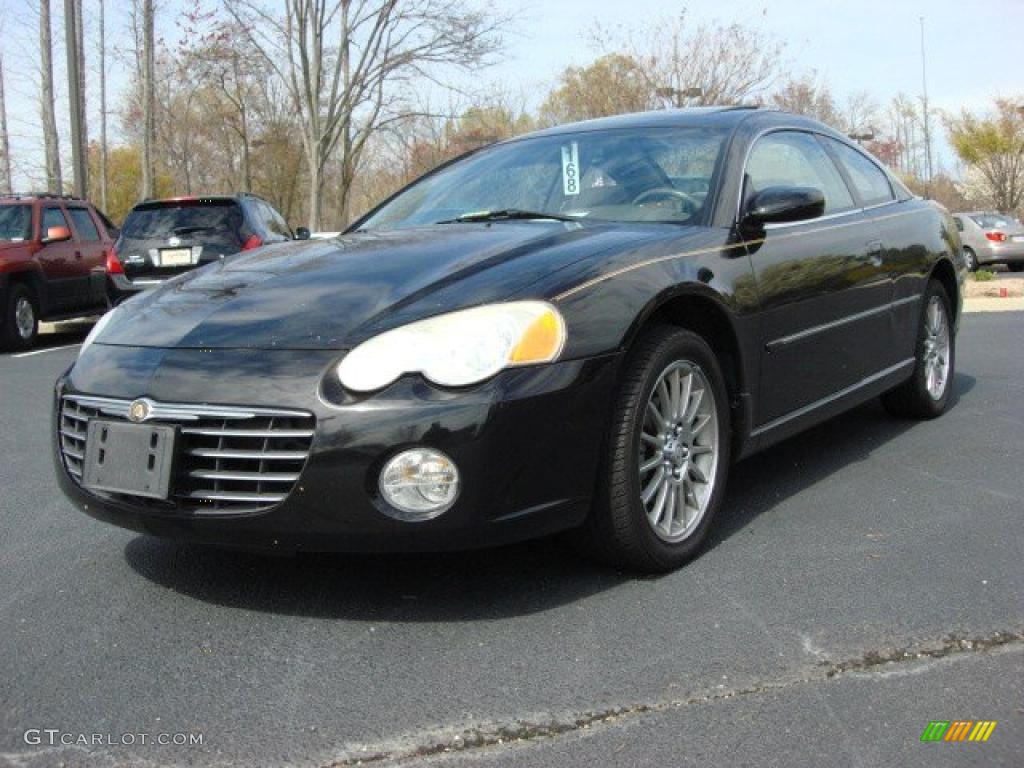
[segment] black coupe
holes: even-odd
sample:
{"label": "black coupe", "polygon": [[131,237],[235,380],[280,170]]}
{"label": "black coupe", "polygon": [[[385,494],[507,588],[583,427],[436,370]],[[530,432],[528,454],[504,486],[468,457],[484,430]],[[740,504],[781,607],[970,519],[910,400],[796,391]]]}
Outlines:
{"label": "black coupe", "polygon": [[89,515],[145,533],[255,549],[352,551],[456,548],[490,545],[564,531],[607,561],[648,572],[674,568],[696,553],[722,505],[730,464],[876,395],[900,416],[935,417],[950,404],[964,271],[956,227],[946,211],[912,194],[857,145],[818,122],[776,111],[739,107],[652,112],[564,126],[493,145],[438,168],[390,198],[335,240],[268,245],[180,276],[106,314],[88,338],[75,365],[57,383],[54,420],[56,470],[64,491]]}

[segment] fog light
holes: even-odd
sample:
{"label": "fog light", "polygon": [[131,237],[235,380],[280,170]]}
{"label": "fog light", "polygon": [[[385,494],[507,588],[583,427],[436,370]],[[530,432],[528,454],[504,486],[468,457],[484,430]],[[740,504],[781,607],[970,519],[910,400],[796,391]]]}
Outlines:
{"label": "fog light", "polygon": [[457,468],[449,458],[440,452],[425,447],[401,452],[386,463],[380,476],[379,487],[384,498],[393,508],[388,513],[401,520],[412,521],[428,520],[438,516],[451,507],[457,497],[459,489],[459,480]]}

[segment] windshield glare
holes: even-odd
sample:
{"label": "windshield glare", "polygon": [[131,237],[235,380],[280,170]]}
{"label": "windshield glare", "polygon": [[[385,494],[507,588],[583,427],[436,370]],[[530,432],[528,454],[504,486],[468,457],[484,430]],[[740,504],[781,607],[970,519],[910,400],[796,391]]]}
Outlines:
{"label": "windshield glare", "polygon": [[21,242],[30,238],[31,216],[31,206],[24,204],[0,206],[0,242]]}
{"label": "windshield glare", "polygon": [[163,239],[174,235],[213,230],[222,233],[234,233],[242,224],[242,215],[237,204],[231,201],[197,204],[188,204],[134,209],[126,218],[122,232],[125,237],[139,239]]}
{"label": "windshield glare", "polygon": [[626,222],[696,223],[703,220],[705,205],[726,134],[719,128],[645,128],[576,133],[526,139],[485,149],[413,184],[364,222],[361,229],[394,229],[448,222],[473,212],[514,210],[549,213],[586,220],[593,219]]}
{"label": "windshield glare", "polygon": [[1014,217],[1001,214],[982,214],[970,216],[981,228],[993,228],[1013,226],[1019,223]]}

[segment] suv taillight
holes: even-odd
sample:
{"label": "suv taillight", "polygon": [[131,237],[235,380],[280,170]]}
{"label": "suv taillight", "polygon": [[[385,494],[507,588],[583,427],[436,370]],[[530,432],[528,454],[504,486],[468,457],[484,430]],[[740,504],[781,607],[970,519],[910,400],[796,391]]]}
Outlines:
{"label": "suv taillight", "polygon": [[262,245],[262,241],[260,237],[254,234],[247,239],[242,246],[241,250],[251,250],[259,247]]}
{"label": "suv taillight", "polygon": [[109,274],[125,274],[124,268],[117,256],[116,249],[112,246],[107,249],[106,260],[106,272]]}
{"label": "suv taillight", "polygon": [[988,240],[995,242],[1004,242],[1007,240],[1007,236],[1005,233],[997,231],[990,232],[986,232],[985,235]]}

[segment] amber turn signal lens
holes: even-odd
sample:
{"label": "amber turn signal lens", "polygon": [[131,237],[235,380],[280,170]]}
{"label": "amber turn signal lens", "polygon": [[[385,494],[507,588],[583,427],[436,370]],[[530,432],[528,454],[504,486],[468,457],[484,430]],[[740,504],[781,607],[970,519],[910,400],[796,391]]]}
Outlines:
{"label": "amber turn signal lens", "polygon": [[563,323],[560,317],[552,310],[548,310],[535,320],[531,324],[523,334],[517,345],[513,348],[509,362],[518,363],[546,362],[556,358],[561,350],[565,335]]}

